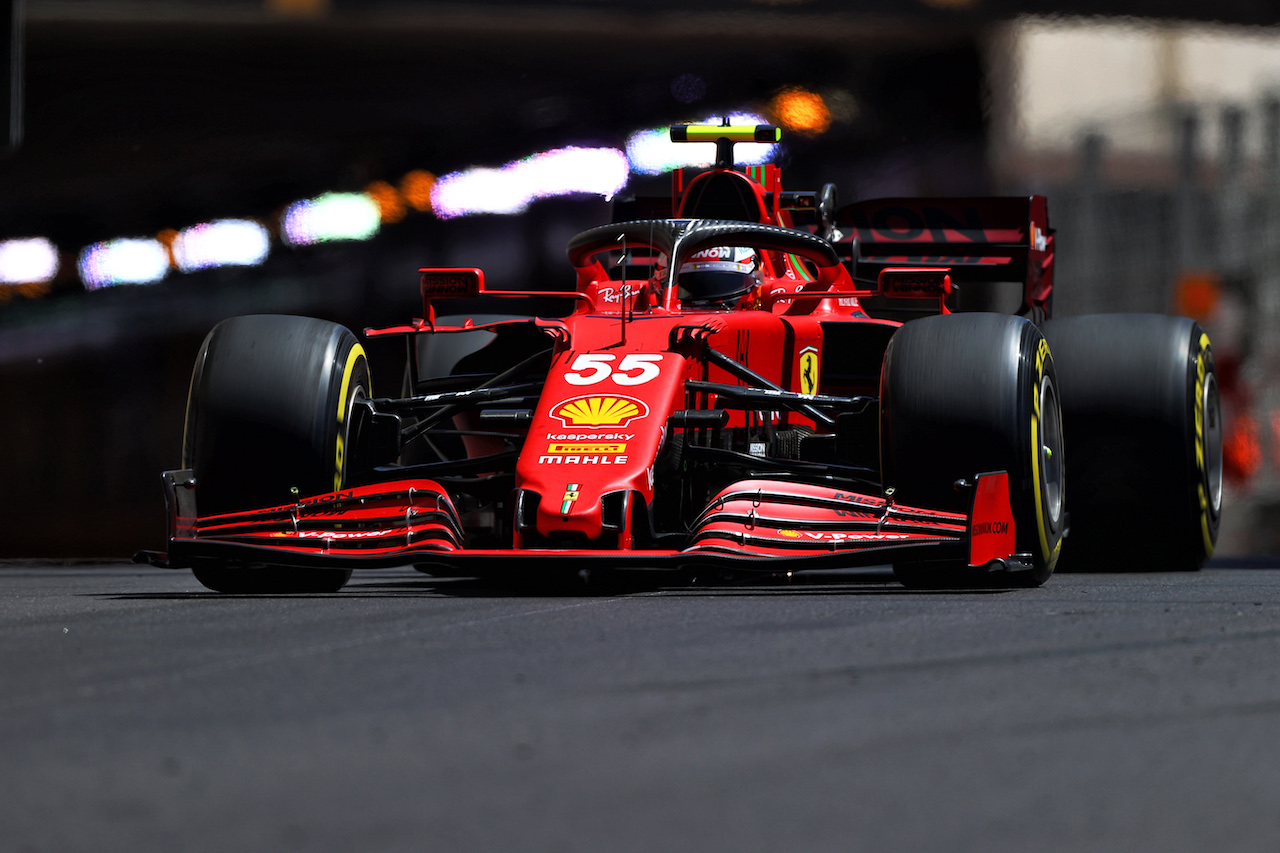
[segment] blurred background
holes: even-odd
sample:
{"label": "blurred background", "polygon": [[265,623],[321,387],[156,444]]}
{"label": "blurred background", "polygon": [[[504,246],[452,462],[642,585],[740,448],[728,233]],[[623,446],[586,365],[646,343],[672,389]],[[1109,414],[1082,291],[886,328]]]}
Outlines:
{"label": "blurred background", "polygon": [[[573,282],[562,248],[571,234],[606,220],[614,198],[665,191],[677,154],[661,142],[665,125],[733,114],[786,127],[780,149],[754,153],[782,163],[788,190],[837,183],[843,201],[895,194],[1045,194],[1058,239],[1056,315],[1129,310],[1180,313],[1199,319],[1213,337],[1227,418],[1227,502],[1219,554],[1280,554],[1280,224],[1280,5],[1256,0],[1078,0],[576,0],[0,0],[0,97],[0,396],[0,556],[127,556],[140,547],[164,547],[160,470],[179,465],[186,393],[194,354],[207,330],[224,317],[253,312],[301,313],[342,322],[357,332],[420,315],[416,270],[422,266],[481,266],[496,287],[558,288]],[[372,344],[376,388],[390,394],[399,382],[398,345]]]}

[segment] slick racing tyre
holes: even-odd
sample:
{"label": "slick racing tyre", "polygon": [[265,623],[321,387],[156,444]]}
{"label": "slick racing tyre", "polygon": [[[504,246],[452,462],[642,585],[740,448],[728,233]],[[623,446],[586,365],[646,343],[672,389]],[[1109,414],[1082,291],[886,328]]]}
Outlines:
{"label": "slick racing tyre", "polygon": [[[297,497],[342,489],[347,477],[347,436],[354,402],[370,395],[369,366],[363,349],[351,332],[331,322],[294,316],[254,315],[224,320],[208,334],[197,356],[188,402],[182,464],[194,472],[200,516],[285,504]],[[198,580],[212,590],[229,593],[322,592],[338,591],[350,578],[351,570],[256,567],[203,566],[193,570]]]}
{"label": "slick racing tyre", "polygon": [[1002,572],[969,569],[966,562],[902,562],[894,564],[895,577],[912,588],[1031,587],[1042,585],[1054,571],[1066,527],[1063,442],[1053,355],[1040,331],[1025,319],[1006,315],[974,313],[928,317],[908,322],[895,333],[886,352],[881,379],[881,447],[883,483],[898,504],[968,513],[971,492],[955,488],[958,480],[972,481],[977,473],[1008,471],[1017,552],[1030,557],[1030,570]]}
{"label": "slick racing tyre", "polygon": [[1209,339],[1196,322],[1186,318],[1149,314],[1077,316],[1046,322],[1043,329],[1057,360],[1068,449],[1065,463],[1071,480],[1071,535],[1064,551],[1064,570],[1198,570],[1210,556],[1216,544],[1222,507],[1222,428],[1217,379]]}

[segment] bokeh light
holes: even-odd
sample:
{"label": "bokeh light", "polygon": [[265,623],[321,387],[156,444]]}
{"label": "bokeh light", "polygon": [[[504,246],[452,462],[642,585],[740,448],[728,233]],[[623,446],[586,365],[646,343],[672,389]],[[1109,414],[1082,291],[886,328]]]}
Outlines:
{"label": "bokeh light", "polygon": [[78,270],[85,289],[94,290],[122,284],[148,284],[158,282],[166,276],[170,268],[168,252],[158,240],[146,238],[123,238],[92,244],[81,252],[78,262]]}
{"label": "bokeh light", "polygon": [[815,135],[823,133],[830,127],[833,115],[822,97],[816,93],[800,88],[792,87],[779,92],[771,102],[771,110],[780,124],[787,130],[805,135]]}
{"label": "bokeh light", "polygon": [[1221,276],[1210,270],[1194,270],[1185,272],[1180,275],[1175,288],[1175,307],[1178,314],[1203,322],[1210,320],[1217,311],[1222,287]]}
{"label": "bokeh light", "polygon": [[626,156],[618,149],[569,147],[540,153],[508,164],[500,168],[478,168],[448,174],[438,179],[432,192],[432,207],[442,219],[472,214],[513,214],[521,212],[535,199],[579,193],[595,194],[610,198],[625,186],[629,172]]}
{"label": "bokeh light", "polygon": [[0,284],[0,303],[5,303],[19,298],[28,299],[37,299],[48,295],[52,289],[52,282],[34,282],[36,283],[12,284]]}
{"label": "bokeh light", "polygon": [[[410,211],[434,212],[443,219],[472,214],[517,214],[538,198],[586,193],[610,199],[625,186],[631,172],[656,175],[682,166],[709,167],[714,159],[714,146],[670,143],[667,127],[632,133],[626,149],[567,147],[538,153],[496,168],[476,168],[438,177],[425,169],[407,171],[396,184],[375,180],[361,193],[328,193],[288,205],[280,219],[280,238],[285,244],[299,246],[334,241],[371,239],[384,223],[402,222]],[[163,280],[171,269],[186,272],[224,266],[251,266],[263,263],[271,250],[272,234],[262,223],[249,219],[226,219],[197,224],[182,230],[165,229],[153,239],[123,238],[96,243],[81,250],[76,267],[87,290],[122,284],[144,284]],[[36,297],[47,294],[59,269],[59,250],[46,238],[0,240],[0,286],[10,298],[21,293]],[[773,160],[780,146],[769,143],[740,143],[733,148],[737,165],[755,165]],[[705,95],[706,83],[695,74],[682,74],[672,82],[672,95],[695,101]],[[727,117],[734,126],[764,124],[769,120],[758,114],[736,111]],[[701,119],[700,124],[722,124],[723,115]]]}
{"label": "bokeh light", "polygon": [[47,239],[40,237],[8,240],[0,242],[0,284],[13,285],[48,282],[53,279],[59,269],[59,259],[56,247]]}
{"label": "bokeh light", "polygon": [[378,203],[366,193],[327,193],[315,198],[296,202],[286,209],[281,225],[282,235],[286,242],[295,246],[347,240],[367,240],[378,232],[381,221],[381,213]]}
{"label": "bokeh light", "polygon": [[375,201],[378,206],[382,223],[387,224],[399,222],[403,220],[407,214],[407,207],[404,199],[396,188],[386,181],[374,181],[365,188],[365,192]]}
{"label": "bokeh light", "polygon": [[1223,459],[1224,475],[1237,482],[1246,482],[1260,470],[1263,459],[1257,421],[1249,414],[1241,414],[1233,418],[1227,429],[1223,442]]}
{"label": "bokeh light", "polygon": [[174,265],[183,272],[222,266],[255,266],[264,262],[270,251],[270,234],[262,224],[249,219],[225,219],[191,226],[178,233],[172,242],[171,249]]}
{"label": "bokeh light", "polygon": [[411,208],[420,212],[430,212],[432,208],[431,195],[436,182],[436,176],[429,171],[418,169],[407,173],[400,179],[399,190],[401,195]]}
{"label": "bokeh light", "polygon": [[504,180],[503,170],[492,168],[475,168],[462,172],[451,173],[441,177],[437,182],[432,193],[433,208],[439,217],[448,218],[474,213],[514,214],[523,209],[527,201],[516,193],[514,183]]}

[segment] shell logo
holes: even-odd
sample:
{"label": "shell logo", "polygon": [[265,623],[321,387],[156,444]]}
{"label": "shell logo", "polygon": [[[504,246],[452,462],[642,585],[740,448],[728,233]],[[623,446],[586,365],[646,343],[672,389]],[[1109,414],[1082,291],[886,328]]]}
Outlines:
{"label": "shell logo", "polygon": [[631,421],[648,416],[649,410],[644,402],[629,397],[617,396],[593,396],[575,398],[564,402],[554,407],[552,413],[565,427],[620,427],[628,425]]}
{"label": "shell logo", "polygon": [[789,538],[799,538],[801,534],[797,531],[789,529],[783,529],[778,531],[781,536]]}

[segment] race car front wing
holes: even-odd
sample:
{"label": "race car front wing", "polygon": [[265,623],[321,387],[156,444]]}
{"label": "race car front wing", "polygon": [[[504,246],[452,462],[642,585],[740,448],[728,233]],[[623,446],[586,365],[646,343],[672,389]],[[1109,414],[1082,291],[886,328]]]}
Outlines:
{"label": "race car front wing", "polygon": [[737,482],[720,492],[696,520],[682,549],[467,548],[461,519],[445,489],[431,480],[409,479],[366,485],[299,499],[290,504],[200,518],[196,507],[197,484],[189,469],[164,472],[169,531],[167,553],[140,552],[138,559],[158,566],[184,568],[213,563],[246,567],[285,566],[324,568],[370,568],[415,565],[434,574],[481,575],[495,570],[594,569],[675,571],[713,567],[768,574],[809,569],[845,568],[905,561],[950,561],[989,571],[1017,571],[1031,567],[1030,556],[1014,552],[1015,526],[1009,507],[1007,472],[986,473],[961,486],[973,489],[969,514],[901,506],[889,498],[783,480],[754,479]]}

